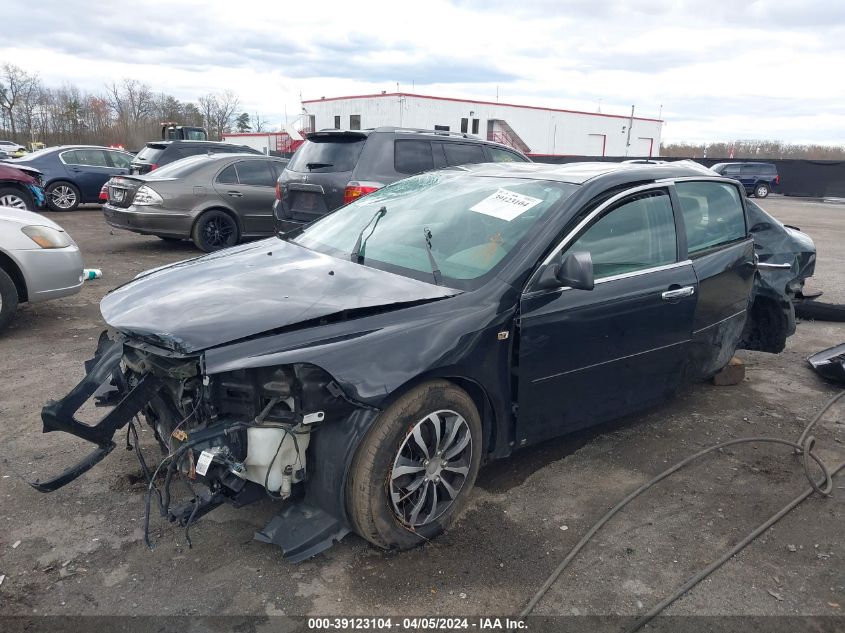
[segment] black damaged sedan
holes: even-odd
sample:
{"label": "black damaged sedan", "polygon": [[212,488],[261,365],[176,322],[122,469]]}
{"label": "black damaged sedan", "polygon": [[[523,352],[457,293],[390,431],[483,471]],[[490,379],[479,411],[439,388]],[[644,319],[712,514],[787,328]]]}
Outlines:
{"label": "black damaged sedan", "polygon": [[[107,295],[100,307],[109,327],[83,381],[64,400],[48,403],[43,412],[44,431],[66,431],[97,444],[89,458],[51,480],[35,484],[42,491],[56,490],[94,465],[115,447],[114,434],[141,415],[154,431],[165,459],[139,455],[161,513],[184,526],[224,501],[239,506],[269,495],[283,500],[279,514],[255,537],[281,546],[294,561],[320,552],[351,530],[383,548],[409,548],[440,533],[462,510],[483,460],[507,457],[514,449],[618,417],[665,399],[684,381],[707,378],[725,365],[753,324],[746,324],[759,275],[742,186],[694,164],[627,165],[601,164],[488,164],[428,173],[392,184],[298,231],[150,271]],[[76,421],[75,412],[90,397],[113,407],[95,427]],[[170,483],[182,476],[198,493],[181,503],[171,502]]]}

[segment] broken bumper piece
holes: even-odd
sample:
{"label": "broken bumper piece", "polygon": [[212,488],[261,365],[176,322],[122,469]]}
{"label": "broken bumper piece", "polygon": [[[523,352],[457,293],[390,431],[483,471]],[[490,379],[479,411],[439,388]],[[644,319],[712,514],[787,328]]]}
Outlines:
{"label": "broken bumper piece", "polygon": [[845,343],[819,352],[809,357],[808,361],[812,368],[823,377],[828,380],[842,384],[845,384]]}
{"label": "broken bumper piece", "polygon": [[[90,398],[107,387],[120,363],[123,348],[122,341],[107,342],[92,360],[86,363],[87,375],[69,394],[59,401],[51,401],[42,410],[43,432],[61,431],[72,434],[96,445],[96,449],[85,458],[58,475],[46,481],[31,482],[30,486],[43,493],[54,491],[73,481],[96,465],[114,449],[113,435],[126,425],[138,413],[161,386],[159,379],[151,374],[145,376],[117,402],[115,407],[95,425],[88,425],[76,419],[75,414]],[[119,397],[123,394],[118,390],[110,394]]]}

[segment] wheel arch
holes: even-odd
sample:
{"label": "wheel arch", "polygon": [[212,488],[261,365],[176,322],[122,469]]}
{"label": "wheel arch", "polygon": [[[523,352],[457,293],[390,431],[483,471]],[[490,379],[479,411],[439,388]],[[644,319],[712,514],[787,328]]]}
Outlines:
{"label": "wheel arch", "polygon": [[191,233],[193,234],[194,229],[203,215],[211,211],[220,211],[230,216],[235,222],[238,228],[239,234],[243,235],[243,226],[239,215],[232,209],[223,205],[218,202],[215,202],[201,209],[195,211],[191,226]]}
{"label": "wheel arch", "polygon": [[487,455],[493,451],[499,438],[497,432],[499,417],[487,390],[480,381],[452,368],[441,368],[428,371],[416,376],[392,391],[382,402],[380,408],[384,410],[408,392],[422,384],[438,380],[444,380],[463,390],[472,400],[480,416],[483,436],[483,454]]}
{"label": "wheel arch", "polygon": [[20,268],[12,258],[2,251],[0,251],[0,268],[9,275],[15,285],[18,295],[18,301],[21,303],[28,301],[28,291],[25,278]]}

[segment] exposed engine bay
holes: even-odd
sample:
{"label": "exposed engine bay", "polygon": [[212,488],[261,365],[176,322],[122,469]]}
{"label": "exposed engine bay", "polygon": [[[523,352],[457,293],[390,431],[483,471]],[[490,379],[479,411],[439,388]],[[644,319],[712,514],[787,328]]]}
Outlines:
{"label": "exposed engine bay", "polygon": [[[203,355],[183,355],[140,341],[117,336],[113,341],[102,333],[95,358],[85,364],[89,374],[63,401],[49,403],[43,414],[45,431],[62,430],[96,443],[99,448],[85,460],[50,481],[33,483],[33,487],[46,493],[65,485],[92,467],[114,448],[113,434],[127,426],[127,447],[135,451],[148,485],[145,520],[145,541],[152,547],[148,537],[152,499],[156,500],[161,516],[186,528],[212,509],[227,501],[238,507],[265,497],[288,500],[309,479],[309,448],[313,434],[317,434],[328,419],[338,420],[349,416],[354,406],[324,370],[309,364],[243,369],[212,375],[203,374]],[[95,427],[78,421],[72,415],[91,397],[98,407],[114,407]],[[151,428],[163,456],[153,459],[141,452],[137,424],[142,421]],[[325,529],[318,532],[338,539],[347,531],[335,517],[320,517]],[[258,539],[280,544],[291,559],[299,559],[283,536],[265,531],[256,535]],[[172,484],[181,477],[187,484],[191,497],[183,503],[173,503]],[[303,514],[310,519],[321,511],[315,507],[304,507]],[[287,508],[287,533],[291,526],[291,508]],[[308,544],[307,555],[315,554],[314,543]]]}

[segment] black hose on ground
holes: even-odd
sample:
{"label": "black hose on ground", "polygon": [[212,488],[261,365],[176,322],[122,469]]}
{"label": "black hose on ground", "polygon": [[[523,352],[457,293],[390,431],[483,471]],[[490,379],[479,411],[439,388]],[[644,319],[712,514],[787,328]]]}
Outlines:
{"label": "black hose on ground", "polygon": [[804,300],[795,303],[795,313],[797,317],[807,320],[814,320],[836,322],[845,322],[845,304],[834,304],[821,302],[813,300]]}
{"label": "black hose on ground", "polygon": [[[693,576],[673,594],[662,601],[634,623],[625,633],[633,633],[650,621],[680,597],[713,572],[815,492],[827,497],[833,489],[833,477],[845,468],[845,460],[831,470],[812,452],[816,439],[809,433],[826,412],[845,395],[845,391],[841,391],[829,400],[814,418],[806,425],[797,442],[771,437],[757,437],[741,438],[716,444],[702,450],[673,465],[625,497],[595,523],[559,564],[519,614],[520,619],[528,616],[568,566],[599,530],[630,502],[659,482],[706,454],[731,446],[747,443],[772,443],[792,447],[795,453],[801,455],[803,471],[812,485],[722,556]],[[818,482],[812,473],[810,459],[818,465],[823,475]]]}

